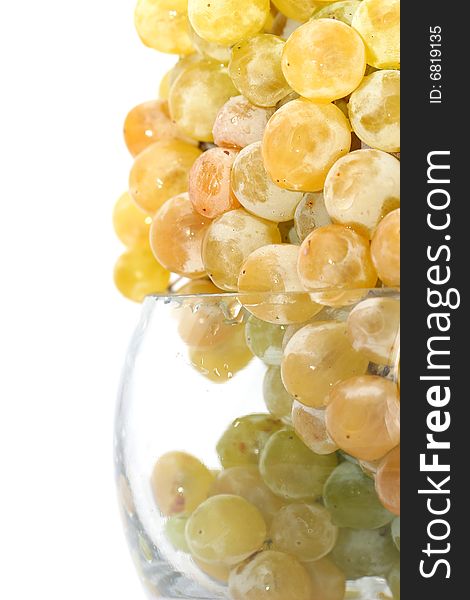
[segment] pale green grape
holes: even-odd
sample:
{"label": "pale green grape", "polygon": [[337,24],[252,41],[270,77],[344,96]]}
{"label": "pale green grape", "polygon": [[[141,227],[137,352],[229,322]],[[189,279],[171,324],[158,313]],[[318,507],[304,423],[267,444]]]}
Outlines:
{"label": "pale green grape", "polygon": [[400,563],[398,560],[394,565],[387,577],[387,580],[393,596],[393,600],[400,600]]}
{"label": "pale green grape", "polygon": [[244,465],[257,464],[262,450],[271,435],[283,427],[282,422],[266,414],[252,414],[236,419],[228,428],[224,433],[217,444],[217,451],[220,461],[224,468]]}
{"label": "pale green grape", "polygon": [[240,496],[228,495],[219,495],[211,497],[201,504],[189,518],[186,527],[186,538],[192,555],[198,559],[209,563],[213,562],[233,565],[242,561],[261,548],[266,536],[266,527],[263,517],[257,508]]}
{"label": "pale green grape", "polygon": [[263,384],[263,394],[265,403],[269,411],[274,417],[285,420],[286,419],[290,419],[292,409],[293,399],[286,390],[282,382],[280,368],[276,366],[270,366],[266,372]]}
{"label": "pale green grape", "polygon": [[288,499],[318,499],[322,494],[324,484],[337,464],[337,458],[335,454],[323,456],[313,453],[291,429],[283,429],[270,437],[262,452],[260,462],[260,472],[265,482],[275,494]]}
{"label": "pale green grape", "polygon": [[179,550],[186,553],[189,553],[189,547],[186,540],[185,531],[187,520],[187,518],[172,517],[167,519],[164,529],[166,537],[175,549]]}
{"label": "pale green grape", "polygon": [[327,555],[334,547],[338,534],[338,528],[332,523],[330,513],[323,506],[316,504],[295,503],[284,506],[273,519],[269,532],[269,536],[273,544],[273,549],[291,554],[303,562],[315,561]]}
{"label": "pale green grape", "polygon": [[258,554],[248,562],[240,565],[231,572],[229,580],[229,592],[232,600],[312,600],[312,584],[308,572],[294,557],[280,552],[272,551],[265,551]]}
{"label": "pale green grape", "polygon": [[391,532],[392,538],[398,550],[400,551],[400,517],[396,517],[393,521],[391,525]]}
{"label": "pale green grape", "polygon": [[390,571],[399,555],[388,532],[384,529],[366,530],[344,529],[340,530],[337,543],[330,556],[337,565],[345,574],[348,579],[356,579],[364,577],[385,577]]}
{"label": "pale green grape", "polygon": [[363,473],[360,467],[350,462],[343,462],[333,471],[325,485],[323,492],[323,498],[325,506],[331,513],[333,522],[338,526],[356,529],[376,529],[384,526],[392,520],[393,515],[383,507],[376,493],[373,480]]}
{"label": "pale green grape", "polygon": [[294,218],[295,228],[300,242],[303,242],[308,235],[316,228],[325,226],[331,224],[331,220],[326,209],[323,192],[317,192],[315,193],[308,193],[303,196],[295,211]]}
{"label": "pale green grape", "polygon": [[361,3],[361,0],[348,0],[344,1],[330,3],[326,6],[317,8],[311,18],[314,19],[320,19],[325,18],[338,20],[350,26],[351,26],[354,15]]}
{"label": "pale green grape", "polygon": [[282,343],[286,328],[284,325],[275,325],[261,320],[251,315],[247,322],[245,331],[247,344],[255,356],[259,357],[266,365],[276,366],[280,365],[282,358]]}

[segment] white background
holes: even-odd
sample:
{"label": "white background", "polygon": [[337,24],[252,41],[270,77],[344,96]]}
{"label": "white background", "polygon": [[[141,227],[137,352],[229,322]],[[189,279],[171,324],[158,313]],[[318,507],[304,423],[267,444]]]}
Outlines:
{"label": "white background", "polygon": [[174,61],[141,46],[133,27],[134,0],[11,0],[0,4],[0,475],[0,598],[7,600],[137,600],[144,597],[126,549],[116,504],[113,478],[112,437],[114,404],[121,363],[140,308],[119,297],[112,284],[112,265],[121,251],[111,228],[111,212],[115,199],[125,190],[131,162],[121,139],[122,121],[129,107],[155,96],[160,77]]}

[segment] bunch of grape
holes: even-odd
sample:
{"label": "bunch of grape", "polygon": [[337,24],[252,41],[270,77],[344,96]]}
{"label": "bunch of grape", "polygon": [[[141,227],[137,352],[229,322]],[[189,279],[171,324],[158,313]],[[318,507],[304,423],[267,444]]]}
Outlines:
{"label": "bunch of grape", "polygon": [[[367,294],[372,287],[400,287],[400,145],[399,0],[274,0],[138,0],[135,23],[145,45],[181,56],[160,85],[160,98],[135,107],[126,118],[124,130],[127,147],[135,158],[128,192],[118,200],[114,215],[115,230],[128,249],[115,266],[115,281],[122,294],[139,302],[146,294],[165,291],[176,278],[184,280],[178,292],[184,296],[175,321],[194,368],[215,383],[228,382],[255,357],[268,365],[262,389],[268,413],[245,415],[230,425],[216,446],[222,468],[216,475],[192,455],[173,451],[159,458],[151,478],[156,504],[166,519],[166,534],[176,549],[191,555],[196,565],[211,578],[227,583],[232,600],[344,600],[345,580],[371,576],[387,578],[395,600],[399,600],[399,483],[400,471],[399,370],[399,302],[393,294]],[[234,291],[243,307],[236,319],[227,318],[209,295]]]}

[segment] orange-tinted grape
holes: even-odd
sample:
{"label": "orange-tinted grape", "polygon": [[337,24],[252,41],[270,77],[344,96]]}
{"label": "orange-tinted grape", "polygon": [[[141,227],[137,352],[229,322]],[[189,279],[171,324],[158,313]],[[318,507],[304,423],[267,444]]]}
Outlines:
{"label": "orange-tinted grape", "polygon": [[382,460],[377,471],[376,478],[376,487],[377,493],[383,505],[391,512],[396,515],[400,516],[400,447],[397,446]]}
{"label": "orange-tinted grape", "polygon": [[378,273],[379,277],[386,286],[393,287],[400,287],[400,209],[397,209],[386,216],[378,226],[372,238],[371,251],[372,260]]}
{"label": "orange-tinted grape", "polygon": [[324,410],[309,407],[302,404],[296,400],[293,404],[292,409],[292,424],[296,433],[299,437],[311,450],[317,454],[330,454],[338,450],[338,446],[331,438],[327,431]]}

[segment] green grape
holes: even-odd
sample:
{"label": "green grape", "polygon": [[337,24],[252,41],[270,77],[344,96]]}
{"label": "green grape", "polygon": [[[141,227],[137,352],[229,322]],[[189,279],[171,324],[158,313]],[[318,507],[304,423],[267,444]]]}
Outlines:
{"label": "green grape", "polygon": [[252,414],[236,419],[228,428],[217,443],[217,452],[221,463],[224,468],[245,465],[254,465],[258,464],[261,451],[272,434],[283,427],[282,422],[265,414]]}
{"label": "green grape", "polygon": [[348,579],[358,579],[364,577],[385,577],[390,571],[398,557],[398,553],[389,534],[386,529],[365,530],[345,529],[340,530],[338,541],[330,556],[337,565],[345,574]]}
{"label": "green grape", "polygon": [[261,454],[260,463],[260,472],[265,482],[275,494],[288,499],[316,499],[321,497],[324,484],[337,464],[337,454],[322,456],[312,452],[291,429],[284,429],[275,433],[270,437]]}
{"label": "green grape", "polygon": [[162,513],[166,516],[188,516],[207,498],[214,480],[214,475],[196,458],[186,453],[180,452],[170,452],[160,457],[153,470],[151,478],[151,485],[156,503]]}
{"label": "green grape", "polygon": [[272,366],[279,366],[282,359],[282,343],[286,328],[284,325],[276,325],[263,321],[251,315],[247,322],[245,332],[247,344],[250,349],[256,357],[260,358],[266,364]]}
{"label": "green grape", "polygon": [[326,6],[317,8],[311,18],[314,19],[319,19],[326,18],[338,20],[350,26],[351,26],[354,15],[361,3],[361,0],[345,0],[347,1],[334,2]]}
{"label": "green grape", "polygon": [[326,209],[323,192],[317,192],[304,194],[301,201],[297,206],[295,211],[294,218],[295,228],[300,242],[303,242],[308,235],[316,228],[325,226],[331,224],[331,220]]}
{"label": "green grape", "polygon": [[229,580],[229,592],[232,600],[312,600],[312,584],[308,573],[303,565],[290,555],[274,551],[265,551],[258,554],[248,562],[240,565],[231,572]]}
{"label": "green grape", "polygon": [[217,476],[211,491],[211,495],[229,494],[243,497],[246,500],[258,508],[268,526],[273,518],[284,505],[284,501],[273,493],[267,486],[262,479],[257,466],[253,465],[244,465],[246,466],[233,467],[222,470]]}
{"label": "green grape", "polygon": [[219,582],[226,584],[228,581],[231,570],[231,566],[227,565],[223,563],[209,563],[193,557],[193,560],[198,567],[207,575],[212,579]]}
{"label": "green grape", "polygon": [[183,552],[189,553],[189,547],[186,540],[185,531],[187,520],[187,518],[171,517],[166,520],[164,528],[165,536],[174,548]]}
{"label": "green grape", "polygon": [[282,382],[280,368],[277,366],[270,366],[266,372],[263,384],[263,395],[266,406],[271,414],[275,417],[283,420],[290,419],[292,409],[293,399],[286,390]]}
{"label": "green grape", "polygon": [[297,434],[300,438],[311,450],[317,454],[325,455],[330,454],[339,449],[328,433],[326,426],[325,411],[323,410],[306,406],[295,400],[292,409],[292,424]]}
{"label": "green grape", "polygon": [[323,498],[325,506],[331,513],[333,522],[336,526],[357,529],[376,529],[384,526],[393,519],[393,515],[383,507],[376,493],[373,480],[363,473],[360,467],[350,462],[343,462],[333,471],[325,485],[323,492]]}
{"label": "green grape", "polygon": [[346,586],[346,580],[344,575],[340,569],[328,558],[323,558],[313,562],[304,563],[304,565],[311,578],[313,589],[311,600],[345,600]]}
{"label": "green grape", "polygon": [[396,517],[392,522],[391,527],[391,532],[392,538],[398,550],[400,551],[400,517]]}
{"label": "green grape", "polygon": [[318,560],[327,555],[334,547],[338,534],[338,528],[332,523],[330,513],[323,506],[316,504],[297,503],[288,505],[282,508],[274,518],[269,531],[269,536],[272,541],[273,549],[288,553],[303,562],[308,562]]}
{"label": "green grape", "polygon": [[387,581],[391,590],[393,596],[393,600],[400,600],[400,563],[398,560],[394,565],[387,577]]}
{"label": "green grape", "polygon": [[191,553],[195,558],[209,563],[213,562],[234,565],[247,558],[255,552],[261,549],[266,536],[266,527],[263,517],[257,508],[240,496],[228,495],[218,495],[211,497],[201,504],[189,518],[186,527],[186,537]]}
{"label": "green grape", "polygon": [[273,107],[291,92],[290,88],[282,72],[281,59],[285,43],[281,38],[268,34],[260,34],[238,42],[232,49],[231,59],[229,65],[229,72],[233,82],[242,95],[255,105],[265,107]]}

